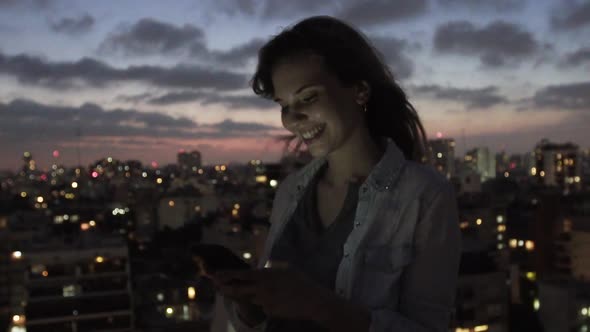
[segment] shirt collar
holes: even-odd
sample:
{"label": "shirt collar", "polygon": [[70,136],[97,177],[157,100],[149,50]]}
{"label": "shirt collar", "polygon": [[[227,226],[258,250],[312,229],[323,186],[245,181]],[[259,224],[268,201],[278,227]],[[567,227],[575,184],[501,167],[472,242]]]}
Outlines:
{"label": "shirt collar", "polygon": [[[386,151],[370,173],[364,183],[379,191],[385,191],[391,189],[406,162],[405,156],[393,140],[387,140]],[[298,171],[296,184],[295,188],[296,192],[303,192],[313,177],[327,161],[327,157],[323,156],[314,159]]]}

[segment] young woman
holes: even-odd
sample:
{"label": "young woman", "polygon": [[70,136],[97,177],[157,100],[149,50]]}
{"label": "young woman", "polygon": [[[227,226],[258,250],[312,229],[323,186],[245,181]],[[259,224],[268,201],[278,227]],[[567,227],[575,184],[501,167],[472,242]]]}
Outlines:
{"label": "young woman", "polygon": [[284,127],[305,144],[314,159],[282,182],[277,190],[270,219],[271,225],[264,252],[256,270],[218,273],[214,278],[235,327],[240,331],[447,331],[455,296],[461,247],[456,198],[451,183],[426,163],[426,135],[416,112],[376,51],[362,34],[343,22],[331,17],[311,17],[300,22],[276,36],[260,49],[258,67],[252,81],[255,93],[274,100],[281,106],[281,116]]}

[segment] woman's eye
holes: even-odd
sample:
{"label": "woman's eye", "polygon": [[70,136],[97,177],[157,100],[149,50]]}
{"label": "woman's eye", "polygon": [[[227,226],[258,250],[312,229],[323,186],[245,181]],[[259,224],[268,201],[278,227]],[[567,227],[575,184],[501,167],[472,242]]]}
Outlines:
{"label": "woman's eye", "polygon": [[304,97],[303,99],[302,97],[302,101],[305,103],[309,103],[315,100],[315,99],[317,95],[316,94],[312,94],[312,95]]}

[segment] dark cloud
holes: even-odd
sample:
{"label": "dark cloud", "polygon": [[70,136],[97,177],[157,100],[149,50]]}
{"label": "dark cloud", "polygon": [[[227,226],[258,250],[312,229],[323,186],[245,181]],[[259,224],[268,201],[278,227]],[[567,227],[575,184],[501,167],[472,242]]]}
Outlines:
{"label": "dark cloud", "polygon": [[132,66],[122,69],[117,69],[97,60],[86,58],[73,62],[50,62],[37,57],[26,55],[6,56],[0,52],[0,73],[14,76],[22,83],[40,85],[51,88],[63,88],[76,86],[75,82],[80,81],[93,86],[98,86],[117,81],[139,81],[148,83],[161,87],[194,88],[210,88],[220,90],[230,90],[243,88],[247,86],[247,79],[245,75],[220,70],[216,70],[192,65],[178,65],[173,67],[143,66]]}
{"label": "dark cloud", "polygon": [[571,110],[569,111],[581,110],[590,111],[590,81],[582,82],[548,86],[537,91],[533,97],[532,100],[534,107],[539,108],[549,108],[561,110]]}
{"label": "dark cloud", "polygon": [[280,128],[252,122],[236,122],[228,120],[214,124],[199,124],[187,118],[175,118],[168,115],[154,112],[142,112],[131,109],[122,109],[106,110],[97,105],[88,103],[77,107],[67,107],[42,104],[28,100],[18,99],[6,104],[0,103],[0,132],[5,143],[41,140],[52,140],[56,145],[64,141],[75,140],[77,128],[80,128],[82,136],[89,137],[122,137],[126,138],[139,137],[184,138],[223,138],[261,135],[261,132]]}
{"label": "dark cloud", "polygon": [[498,88],[494,86],[488,86],[483,88],[473,89],[468,89],[448,87],[444,87],[436,85],[410,86],[410,91],[416,95],[439,99],[454,101],[465,104],[467,110],[488,108],[496,105],[508,103],[508,99],[498,94]]}
{"label": "dark cloud", "polygon": [[120,28],[119,30],[110,34],[99,46],[99,50],[106,53],[113,52],[121,52],[126,55],[146,55],[176,53],[186,53],[189,51],[204,50],[204,33],[202,29],[189,24],[180,27],[150,18],[144,18],[132,25]]}
{"label": "dark cloud", "polygon": [[338,12],[336,16],[357,25],[365,27],[389,23],[411,19],[419,16],[425,13],[428,8],[428,0],[414,0],[410,1],[404,0],[357,0],[349,2]]}
{"label": "dark cloud", "polygon": [[444,8],[452,8],[450,9],[464,8],[475,11],[488,10],[492,10],[498,12],[510,12],[523,9],[526,5],[526,1],[522,0],[497,0],[493,1],[485,0],[439,0],[439,4]]}
{"label": "dark cloud", "polygon": [[85,14],[79,17],[68,18],[64,18],[59,21],[51,23],[50,27],[53,31],[70,35],[78,35],[86,33],[90,31],[93,26],[95,22],[94,18],[87,14]]}
{"label": "dark cloud", "polygon": [[238,65],[242,65],[246,64],[249,60],[254,58],[258,55],[258,50],[264,45],[266,41],[259,38],[255,38],[245,43],[232,48],[226,51],[210,51],[209,54],[210,59],[216,62],[224,64]]}
{"label": "dark cloud", "polygon": [[195,91],[182,91],[180,92],[172,92],[156,97],[149,98],[147,102],[154,105],[168,105],[191,102],[198,102],[202,105],[217,104],[223,105],[230,109],[254,109],[267,110],[277,108],[277,105],[273,102],[257,96],[251,95],[224,95],[211,92]]}
{"label": "dark cloud", "polygon": [[303,0],[295,1],[270,0],[266,0],[263,5],[262,14],[263,18],[292,18],[301,14],[318,12],[318,10],[328,7],[333,2],[331,1]]}
{"label": "dark cloud", "polygon": [[414,64],[410,57],[405,53],[415,51],[421,48],[418,44],[412,45],[407,41],[402,39],[398,39],[393,37],[384,37],[374,36],[369,39],[382,55],[386,63],[390,65],[395,76],[402,79],[410,77],[412,75],[414,68]]}
{"label": "dark cloud", "polygon": [[483,27],[476,27],[473,23],[466,21],[453,21],[439,26],[435,32],[434,43],[435,49],[441,53],[465,55],[474,55],[479,56],[483,65],[490,67],[497,67],[510,64],[535,55],[541,47],[538,42],[531,33],[525,30],[519,25],[502,21],[495,21]]}
{"label": "dark cloud", "polygon": [[242,132],[255,132],[273,130],[279,129],[276,127],[258,123],[246,122],[236,122],[229,119],[225,119],[225,120],[219,123],[209,126],[215,128],[223,132],[231,132],[235,133]]}
{"label": "dark cloud", "polygon": [[0,8],[5,8],[26,9],[48,9],[54,6],[56,0],[0,0]]}
{"label": "dark cloud", "polygon": [[562,66],[567,67],[573,67],[581,65],[586,63],[590,63],[590,47],[584,47],[586,48],[581,48],[571,53],[567,54],[561,63]]}
{"label": "dark cloud", "polygon": [[570,30],[584,27],[590,25],[590,1],[562,1],[556,9],[552,11],[551,22],[551,26],[556,30]]}

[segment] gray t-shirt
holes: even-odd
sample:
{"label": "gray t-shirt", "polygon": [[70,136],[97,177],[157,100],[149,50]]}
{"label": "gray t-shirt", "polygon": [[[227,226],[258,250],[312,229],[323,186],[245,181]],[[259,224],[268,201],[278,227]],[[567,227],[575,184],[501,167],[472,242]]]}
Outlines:
{"label": "gray t-shirt", "polygon": [[[309,184],[291,219],[286,226],[281,236],[273,247],[270,256],[271,260],[287,261],[292,266],[301,271],[324,287],[333,290],[335,286],[335,280],[338,267],[342,258],[343,245],[352,229],[358,200],[358,191],[361,183],[350,182],[346,196],[341,210],[334,221],[327,228],[322,224],[318,213],[316,191],[318,179],[325,170],[327,163],[316,175]],[[310,321],[294,320],[287,320],[270,317],[266,330],[271,332],[280,331],[324,331],[326,330]]]}

